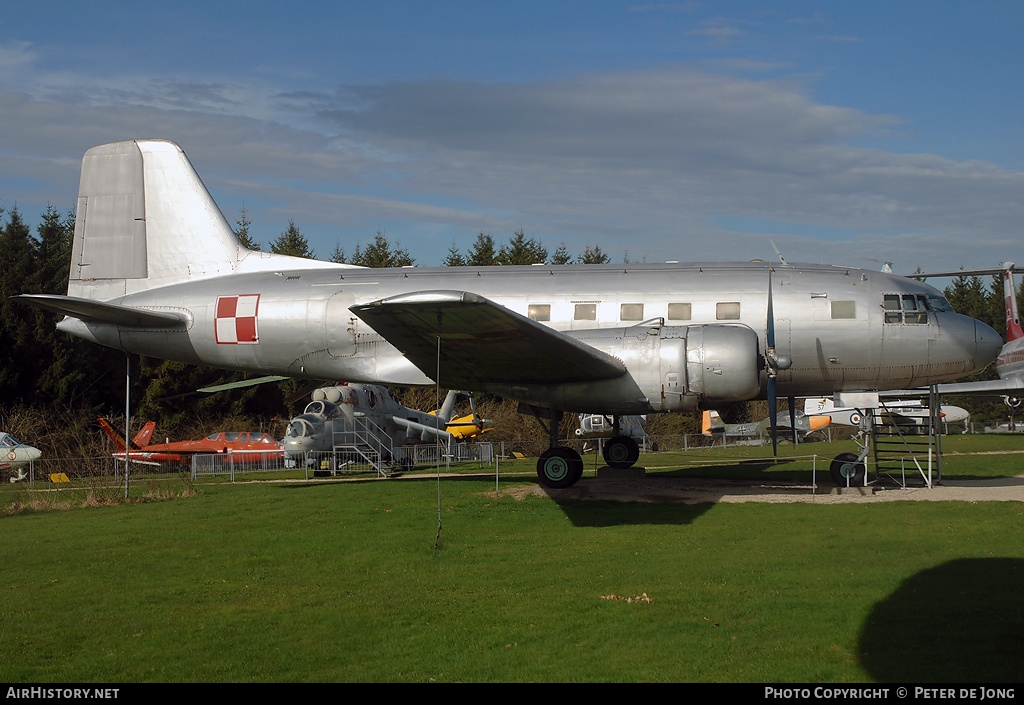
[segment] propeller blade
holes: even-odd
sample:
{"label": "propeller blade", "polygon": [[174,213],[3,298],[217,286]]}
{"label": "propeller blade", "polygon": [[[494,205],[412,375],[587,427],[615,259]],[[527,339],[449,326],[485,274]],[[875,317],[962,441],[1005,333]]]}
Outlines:
{"label": "propeller blade", "polygon": [[774,369],[775,339],[772,284],[771,277],[772,269],[769,265],[768,273],[766,340],[766,370],[768,375],[767,386],[770,426],[773,450],[773,456],[777,456],[777,401],[775,383],[776,370]]}

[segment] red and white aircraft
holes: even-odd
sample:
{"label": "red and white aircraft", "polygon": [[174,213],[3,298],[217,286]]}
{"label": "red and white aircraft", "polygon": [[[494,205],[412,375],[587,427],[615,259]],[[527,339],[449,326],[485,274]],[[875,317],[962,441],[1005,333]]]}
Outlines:
{"label": "red and white aircraft", "polygon": [[[260,432],[219,432],[200,440],[191,440],[154,444],[150,443],[156,422],[147,423],[131,442],[127,457],[134,461],[154,464],[187,462],[192,456],[202,454],[217,454],[229,457],[236,462],[257,462],[265,458],[282,459],[284,454],[284,445],[268,434]],[[124,458],[127,444],[124,439],[106,418],[99,418],[98,423],[121,451],[114,453],[114,457]]]}
{"label": "red and white aircraft", "polygon": [[1000,275],[1002,280],[1006,315],[1006,341],[995,360],[995,367],[999,380],[938,384],[937,389],[940,394],[986,394],[1013,397],[1024,396],[1024,333],[1018,308],[1014,278],[1015,266],[1014,262],[1006,262],[1000,269],[969,270],[925,275],[932,278],[944,277]]}

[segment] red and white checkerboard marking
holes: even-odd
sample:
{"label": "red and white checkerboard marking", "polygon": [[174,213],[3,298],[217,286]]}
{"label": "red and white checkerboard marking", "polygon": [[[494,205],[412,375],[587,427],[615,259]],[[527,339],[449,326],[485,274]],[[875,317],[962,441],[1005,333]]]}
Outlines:
{"label": "red and white checkerboard marking", "polygon": [[255,294],[218,297],[215,319],[215,332],[217,344],[258,344],[257,316],[260,294]]}

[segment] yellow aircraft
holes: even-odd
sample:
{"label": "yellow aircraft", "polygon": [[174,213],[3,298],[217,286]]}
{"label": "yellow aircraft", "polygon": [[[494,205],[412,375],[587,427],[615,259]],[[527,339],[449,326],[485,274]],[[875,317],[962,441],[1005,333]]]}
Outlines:
{"label": "yellow aircraft", "polygon": [[[462,441],[474,438],[493,429],[493,420],[483,419],[477,416],[472,394],[460,391],[470,399],[471,413],[460,417],[454,418],[447,423],[445,430],[458,441]],[[432,411],[431,415],[437,413]]]}

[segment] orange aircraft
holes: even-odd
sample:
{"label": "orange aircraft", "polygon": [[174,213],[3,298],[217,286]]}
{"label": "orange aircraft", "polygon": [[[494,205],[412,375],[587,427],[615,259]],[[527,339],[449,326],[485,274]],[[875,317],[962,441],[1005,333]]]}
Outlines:
{"label": "orange aircraft", "polygon": [[[221,454],[237,462],[257,462],[265,458],[282,459],[284,454],[283,444],[270,435],[262,432],[221,432],[213,434],[204,439],[152,444],[151,440],[156,424],[150,420],[131,442],[127,457],[134,461],[154,464],[187,462],[192,456],[200,454]],[[98,423],[121,451],[114,453],[114,457],[124,458],[126,449],[125,440],[106,418],[99,418]]]}

